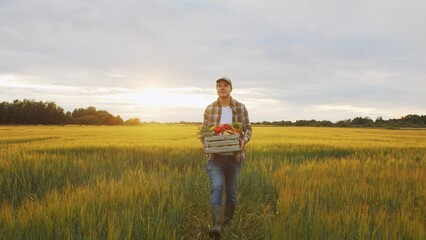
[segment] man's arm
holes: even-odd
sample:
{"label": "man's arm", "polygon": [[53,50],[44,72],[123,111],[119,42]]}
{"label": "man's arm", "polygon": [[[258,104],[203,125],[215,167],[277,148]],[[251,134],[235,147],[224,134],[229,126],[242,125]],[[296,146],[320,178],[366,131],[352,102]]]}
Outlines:
{"label": "man's arm", "polygon": [[242,123],[243,125],[244,136],[243,137],[244,143],[247,144],[250,140],[252,136],[252,127],[249,119],[248,112],[245,106],[244,107],[244,122]]}
{"label": "man's arm", "polygon": [[[202,129],[204,126],[209,126],[207,125],[208,119],[207,107],[204,112],[204,116],[202,125],[201,126]],[[204,149],[205,147],[204,138],[201,134],[201,130],[200,133],[199,137],[200,141],[203,146]]]}

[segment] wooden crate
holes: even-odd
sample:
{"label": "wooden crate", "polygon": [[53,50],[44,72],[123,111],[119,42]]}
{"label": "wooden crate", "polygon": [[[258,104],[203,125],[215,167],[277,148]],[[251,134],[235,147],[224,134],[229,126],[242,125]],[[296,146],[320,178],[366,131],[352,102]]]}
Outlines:
{"label": "wooden crate", "polygon": [[217,136],[207,137],[204,139],[205,145],[205,153],[223,153],[239,151],[240,149],[239,138],[240,136],[236,134],[232,135],[223,135]]}

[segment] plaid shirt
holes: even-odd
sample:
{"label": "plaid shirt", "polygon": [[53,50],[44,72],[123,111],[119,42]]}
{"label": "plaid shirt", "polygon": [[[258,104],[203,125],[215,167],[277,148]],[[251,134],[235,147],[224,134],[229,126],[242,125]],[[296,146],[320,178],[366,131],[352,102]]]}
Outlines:
{"label": "plaid shirt", "polygon": [[[235,100],[231,96],[230,106],[232,110],[232,121],[241,123],[243,127],[242,129],[241,138],[243,140],[245,136],[248,140],[246,143],[250,141],[252,134],[252,127],[249,120],[248,113],[247,109],[246,109],[245,105]],[[217,100],[206,107],[204,114],[204,120],[202,126],[206,126],[210,127],[215,126],[220,124],[221,114],[222,108],[218,100]],[[234,153],[235,159],[238,162],[245,160],[245,149]],[[207,154],[208,161],[214,159],[214,154]],[[205,139],[201,138],[201,142],[203,143]]]}

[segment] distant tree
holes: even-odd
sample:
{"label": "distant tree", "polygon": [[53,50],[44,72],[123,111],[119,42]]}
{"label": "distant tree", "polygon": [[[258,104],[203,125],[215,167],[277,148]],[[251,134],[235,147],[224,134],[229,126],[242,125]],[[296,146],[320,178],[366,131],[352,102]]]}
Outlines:
{"label": "distant tree", "polygon": [[124,122],[124,125],[140,125],[141,123],[140,119],[138,118],[131,118],[127,120]]}
{"label": "distant tree", "polygon": [[[64,114],[64,109],[53,102],[48,102],[36,101],[32,99],[25,99],[23,100],[15,100],[11,103],[4,101],[0,103],[0,124],[64,124],[117,125],[137,125],[141,123],[139,118],[131,118],[125,122],[118,114],[116,117],[104,110],[97,110],[93,105],[86,108],[75,108],[72,112],[68,111]],[[295,122],[281,120],[272,122],[266,121],[251,123],[255,125],[294,126],[325,126],[348,127],[386,127],[390,128],[411,127],[426,127],[426,115],[420,115],[410,114],[396,119],[385,120],[381,117],[377,117],[375,122],[368,117],[357,117],[353,119],[342,120],[335,123],[325,120],[321,121],[313,120],[298,120]],[[185,124],[190,122],[180,121]],[[149,122],[152,123],[159,123],[157,122]]]}
{"label": "distant tree", "polygon": [[19,100],[14,100],[12,105],[9,109],[9,117],[11,121],[12,124],[23,124],[23,116],[22,112],[23,103]]}
{"label": "distant tree", "polygon": [[354,118],[351,122],[351,125],[354,126],[366,126],[370,127],[374,125],[373,119],[372,121],[369,117],[362,118],[364,117],[358,117]]}
{"label": "distant tree", "polygon": [[123,121],[120,116],[115,117],[111,114],[108,112],[104,110],[96,110],[95,106],[90,106],[85,109],[84,108],[74,109],[74,110],[71,115],[74,120],[75,124],[94,125],[122,125]]}
{"label": "distant tree", "polygon": [[347,119],[345,120],[341,120],[335,123],[335,126],[340,127],[351,127],[351,119]]}
{"label": "distant tree", "polygon": [[330,127],[334,126],[333,122],[326,120],[324,120],[320,122],[320,126],[326,126]]}
{"label": "distant tree", "polygon": [[272,125],[281,126],[291,126],[294,124],[290,121],[286,121],[282,120],[283,121],[274,121],[271,123]]}
{"label": "distant tree", "polygon": [[73,113],[72,111],[72,117],[76,119],[77,119],[84,116],[89,115],[93,115],[95,116],[97,112],[95,107],[91,106],[90,106],[85,109],[84,108],[74,109]]}
{"label": "distant tree", "polygon": [[56,103],[52,102],[47,102],[45,110],[45,119],[44,123],[47,124],[63,124],[65,119],[65,117],[64,110],[60,107],[57,106]]}
{"label": "distant tree", "polygon": [[380,116],[376,118],[375,122],[377,123],[384,122],[383,118]]}
{"label": "distant tree", "polygon": [[406,115],[406,116],[401,118],[401,120],[405,123],[409,124],[410,125],[421,125],[425,124],[425,123],[421,117],[422,116],[416,115],[409,114],[411,115]]}
{"label": "distant tree", "polygon": [[76,118],[76,122],[77,124],[86,125],[100,125],[101,123],[99,119],[94,115],[86,115]]}
{"label": "distant tree", "polygon": [[105,110],[97,110],[93,105],[86,108],[80,108],[76,109],[72,112],[69,111],[65,113],[63,108],[59,106],[54,102],[46,102],[24,99],[23,101],[15,100],[11,103],[5,101],[0,103],[0,124],[83,124],[98,125],[102,124],[107,125],[122,125],[125,123],[119,115],[115,117]]}
{"label": "distant tree", "polygon": [[100,123],[106,125],[116,125],[115,118],[113,115],[106,111],[103,110],[95,112],[95,116],[98,118]]}
{"label": "distant tree", "polygon": [[260,124],[265,125],[272,125],[272,123],[267,121],[262,121],[262,123]]}
{"label": "distant tree", "polygon": [[65,124],[75,124],[75,121],[72,117],[72,113],[69,111],[67,111],[65,115]]}
{"label": "distant tree", "polygon": [[321,121],[318,121],[313,119],[311,120],[297,120],[294,125],[297,126],[318,126],[316,127],[323,126],[333,126],[334,124],[330,121],[325,120]]}
{"label": "distant tree", "polygon": [[63,123],[64,117],[63,109],[59,107],[53,102],[37,102],[34,100],[24,99],[23,101],[15,100],[11,103],[5,102],[0,103],[0,123],[5,124],[59,124]]}
{"label": "distant tree", "polygon": [[123,125],[124,123],[123,119],[119,116],[121,115],[117,115],[117,117],[115,119],[115,125]]}
{"label": "distant tree", "polygon": [[374,123],[375,126],[380,126],[378,127],[382,126],[385,122],[381,116],[380,116],[378,117],[377,117]]}
{"label": "distant tree", "polygon": [[9,123],[7,122],[8,116],[8,111],[9,103],[7,102],[1,102],[0,105],[0,124],[5,124]]}

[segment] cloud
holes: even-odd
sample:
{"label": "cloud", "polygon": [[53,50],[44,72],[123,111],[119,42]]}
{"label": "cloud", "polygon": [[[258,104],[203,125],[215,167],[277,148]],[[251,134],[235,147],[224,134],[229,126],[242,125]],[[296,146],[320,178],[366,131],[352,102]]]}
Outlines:
{"label": "cloud", "polygon": [[[235,97],[247,104],[253,114],[252,119],[273,120],[304,118],[327,118],[332,110],[340,117],[349,118],[358,113],[355,109],[364,109],[368,115],[367,106],[379,110],[384,108],[387,115],[396,115],[410,109],[424,113],[426,106],[421,100],[426,93],[426,58],[426,31],[424,27],[426,2],[418,0],[407,2],[392,0],[342,2],[337,0],[315,1],[310,0],[296,1],[192,1],[134,1],[60,1],[42,0],[32,1],[15,0],[0,2],[0,76],[15,76],[14,80],[0,83],[0,97],[7,100],[27,97],[61,102],[68,108],[99,104],[98,109],[113,106],[114,111],[129,115],[134,107],[122,112],[135,102],[147,102],[139,96],[145,89],[162,89],[156,93],[171,96],[170,100],[157,100],[164,112],[171,111],[167,104],[183,106],[184,99],[188,98],[186,107],[202,112],[202,105],[215,99],[214,80],[225,74],[233,80]],[[333,109],[328,111],[313,111],[313,106],[354,106],[352,110]],[[176,120],[195,120],[190,113],[175,114]],[[171,99],[182,99],[180,105]],[[160,116],[156,113],[144,116]]]}
{"label": "cloud", "polygon": [[377,111],[377,109],[369,107],[356,107],[349,105],[319,105],[313,107],[313,111],[346,111],[358,113],[373,113]]}

